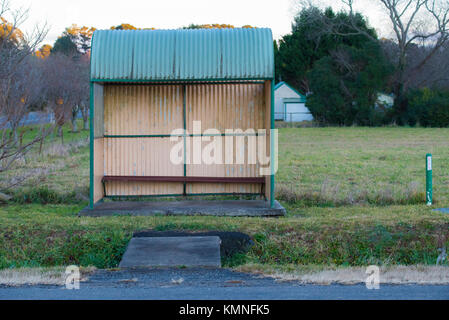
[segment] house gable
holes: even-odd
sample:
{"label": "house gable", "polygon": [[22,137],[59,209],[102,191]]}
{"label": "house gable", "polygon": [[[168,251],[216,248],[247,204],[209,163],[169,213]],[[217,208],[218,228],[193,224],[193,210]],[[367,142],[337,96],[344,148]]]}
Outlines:
{"label": "house gable", "polygon": [[284,82],[279,82],[275,87],[275,95],[280,98],[285,99],[299,99],[301,103],[306,101],[306,97]]}

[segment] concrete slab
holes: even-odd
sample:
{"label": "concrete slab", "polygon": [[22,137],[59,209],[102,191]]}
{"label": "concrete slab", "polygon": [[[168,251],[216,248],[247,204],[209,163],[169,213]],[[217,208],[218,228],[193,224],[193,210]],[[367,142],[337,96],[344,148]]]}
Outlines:
{"label": "concrete slab", "polygon": [[449,208],[437,208],[439,209],[435,209],[432,211],[437,211],[449,214]]}
{"label": "concrete slab", "polygon": [[118,201],[102,202],[95,204],[93,209],[87,208],[83,209],[79,214],[81,216],[91,216],[96,217],[118,215],[147,216],[156,215],[202,215],[225,216],[245,216],[264,217],[285,216],[286,210],[276,200],[274,208],[270,208],[269,204],[265,201],[261,200],[228,200],[222,201],[200,200],[187,201]]}
{"label": "concrete slab", "polygon": [[210,237],[148,237],[132,238],[122,259],[119,265],[120,268],[147,267],[175,267],[179,266],[194,267],[221,267],[220,246],[220,238],[215,236]]}

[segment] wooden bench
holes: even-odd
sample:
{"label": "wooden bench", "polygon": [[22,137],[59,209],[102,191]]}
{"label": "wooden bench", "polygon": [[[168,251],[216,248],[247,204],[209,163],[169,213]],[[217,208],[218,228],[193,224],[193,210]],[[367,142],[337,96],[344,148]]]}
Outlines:
{"label": "wooden bench", "polygon": [[261,184],[261,190],[260,194],[264,196],[265,184],[265,177],[204,177],[182,176],[104,176],[102,179],[104,194],[106,197],[106,182],[116,181],[123,182],[169,182],[192,183],[229,183],[252,184]]}

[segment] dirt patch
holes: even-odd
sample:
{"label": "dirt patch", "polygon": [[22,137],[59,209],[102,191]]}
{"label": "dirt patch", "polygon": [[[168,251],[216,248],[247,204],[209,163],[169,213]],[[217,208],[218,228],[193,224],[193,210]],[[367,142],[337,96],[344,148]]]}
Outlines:
{"label": "dirt patch", "polygon": [[134,233],[133,237],[172,237],[213,236],[218,236],[221,240],[221,245],[220,250],[221,256],[225,258],[229,258],[238,253],[245,253],[251,248],[254,243],[249,235],[243,233],[237,232],[228,232],[218,231],[202,232],[168,231],[160,231],[148,230]]}

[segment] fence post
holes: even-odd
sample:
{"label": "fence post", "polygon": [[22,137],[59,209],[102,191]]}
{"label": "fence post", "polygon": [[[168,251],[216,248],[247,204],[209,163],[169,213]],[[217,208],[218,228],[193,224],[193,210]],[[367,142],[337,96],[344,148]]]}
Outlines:
{"label": "fence post", "polygon": [[429,206],[433,205],[432,204],[432,155],[430,154],[426,154],[426,204]]}

